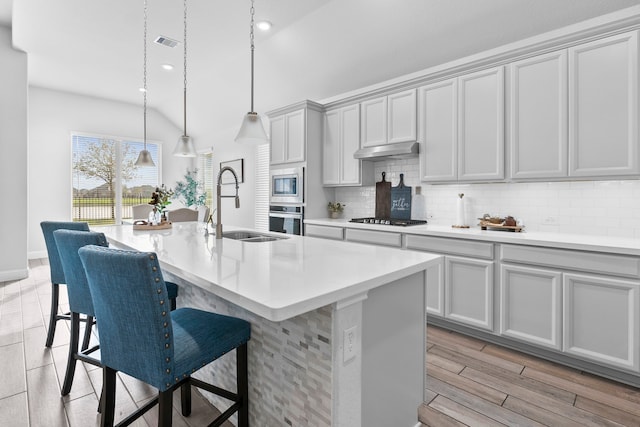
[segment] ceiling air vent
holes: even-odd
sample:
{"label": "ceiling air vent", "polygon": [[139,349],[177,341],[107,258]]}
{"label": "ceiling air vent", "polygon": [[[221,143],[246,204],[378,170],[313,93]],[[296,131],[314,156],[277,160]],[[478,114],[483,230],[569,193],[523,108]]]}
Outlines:
{"label": "ceiling air vent", "polygon": [[165,46],[173,48],[179,44],[179,42],[175,40],[168,37],[163,36],[159,36],[153,41],[156,43]]}

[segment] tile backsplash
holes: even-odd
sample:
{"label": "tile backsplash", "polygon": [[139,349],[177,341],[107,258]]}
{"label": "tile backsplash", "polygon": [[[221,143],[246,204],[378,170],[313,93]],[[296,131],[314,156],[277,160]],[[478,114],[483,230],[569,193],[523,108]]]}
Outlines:
{"label": "tile backsplash", "polygon": [[[380,181],[382,172],[386,171],[386,178],[394,186],[398,185],[400,173],[404,173],[405,184],[411,186],[415,195],[415,186],[421,186],[425,198],[429,224],[450,225],[455,222],[458,193],[464,193],[467,224],[477,225],[477,218],[487,213],[503,216],[510,215],[522,221],[527,231],[541,231],[640,238],[640,180],[548,182],[472,184],[427,184],[420,181],[418,158],[403,160],[391,160],[375,163],[376,181]],[[373,216],[375,211],[375,186],[345,187],[336,189],[336,200],[346,204],[344,218]]]}

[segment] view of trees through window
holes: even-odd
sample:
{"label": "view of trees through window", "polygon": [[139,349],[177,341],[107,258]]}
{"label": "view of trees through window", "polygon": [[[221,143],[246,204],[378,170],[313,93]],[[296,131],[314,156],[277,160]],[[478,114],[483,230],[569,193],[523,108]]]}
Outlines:
{"label": "view of trees through window", "polygon": [[157,166],[159,159],[159,145],[147,142],[147,147],[156,165],[155,167],[136,167],[135,162],[139,153],[143,148],[143,142],[106,137],[83,135],[72,135],[73,209],[72,210],[73,221],[86,221],[92,224],[119,224],[124,219],[132,218],[132,205],[148,203],[158,183],[159,171]]}

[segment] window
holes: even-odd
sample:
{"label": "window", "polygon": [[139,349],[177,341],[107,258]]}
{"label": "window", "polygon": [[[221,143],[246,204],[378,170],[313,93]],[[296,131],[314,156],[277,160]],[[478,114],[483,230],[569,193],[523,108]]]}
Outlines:
{"label": "window", "polygon": [[131,206],[148,202],[152,193],[158,184],[159,174],[160,144],[147,142],[147,147],[156,165],[155,167],[136,167],[135,162],[139,153],[143,148],[143,142],[113,137],[72,134],[72,180],[73,202],[72,217],[74,221],[86,221],[92,224],[120,224],[122,220],[132,218]]}
{"label": "window", "polygon": [[207,152],[205,153],[198,153],[198,159],[197,178],[198,182],[203,183],[205,194],[206,192],[206,200],[205,204],[210,208],[210,212],[212,215],[214,207],[214,190],[215,184],[214,184],[213,153],[211,152]]}

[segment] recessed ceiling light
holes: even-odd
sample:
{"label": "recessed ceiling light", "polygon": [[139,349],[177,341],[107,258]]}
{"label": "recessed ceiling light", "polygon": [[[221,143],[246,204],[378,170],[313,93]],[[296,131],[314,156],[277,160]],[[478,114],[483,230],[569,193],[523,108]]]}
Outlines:
{"label": "recessed ceiling light", "polygon": [[272,25],[272,23],[268,21],[264,20],[265,21],[259,21],[256,23],[256,27],[261,30],[263,31],[267,31],[271,29]]}
{"label": "recessed ceiling light", "polygon": [[142,87],[140,87],[139,90],[141,92],[146,92],[146,89]]}
{"label": "recessed ceiling light", "polygon": [[162,64],[162,68],[165,70],[170,71],[174,69],[174,66],[171,64]]}

